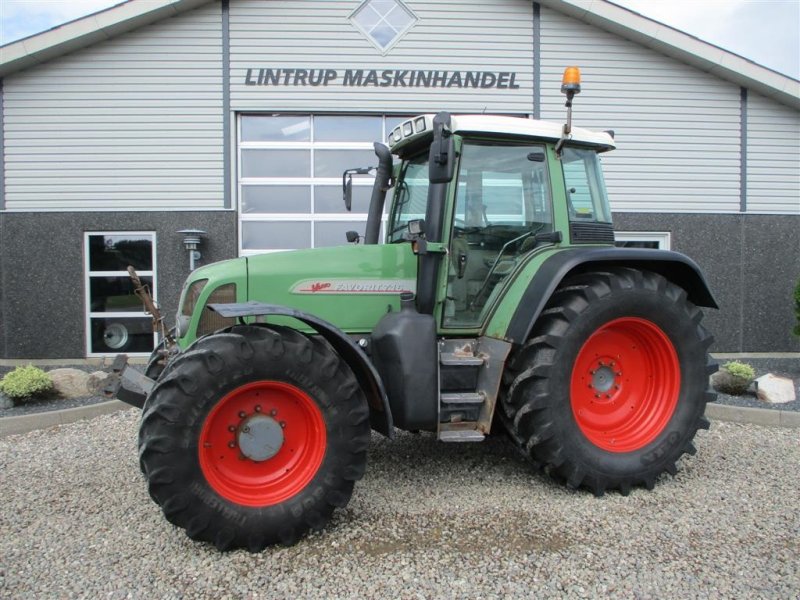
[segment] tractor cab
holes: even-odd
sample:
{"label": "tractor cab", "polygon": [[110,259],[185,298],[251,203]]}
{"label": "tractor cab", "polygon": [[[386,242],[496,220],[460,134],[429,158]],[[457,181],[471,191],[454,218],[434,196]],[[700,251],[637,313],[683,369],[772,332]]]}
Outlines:
{"label": "tractor cab", "polygon": [[[611,135],[575,129],[557,153],[556,148],[564,132],[558,125],[518,118],[477,115],[452,116],[442,113],[435,115],[423,115],[404,122],[392,131],[387,141],[398,162],[391,171],[394,182],[385,239],[386,244],[414,243],[421,239],[443,243],[446,274],[435,287],[441,295],[441,324],[448,329],[480,327],[496,302],[503,285],[534,250],[561,243],[613,243],[611,216],[598,155],[615,147]],[[381,214],[383,207],[377,193],[377,200],[369,211]],[[387,181],[375,180],[375,190],[388,189]],[[420,301],[425,307],[438,304],[424,297]],[[426,282],[419,282],[418,290],[431,286]],[[563,197],[567,202],[554,202]]]}

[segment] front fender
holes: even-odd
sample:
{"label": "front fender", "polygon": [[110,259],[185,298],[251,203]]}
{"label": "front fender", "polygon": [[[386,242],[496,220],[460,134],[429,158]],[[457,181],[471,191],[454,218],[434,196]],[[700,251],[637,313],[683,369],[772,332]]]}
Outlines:
{"label": "front fender", "polygon": [[694,261],[682,254],[664,250],[606,247],[567,249],[552,255],[544,261],[530,282],[509,323],[505,338],[517,344],[524,343],[549,299],[562,280],[571,273],[581,270],[596,269],[611,266],[626,266],[656,272],[687,291],[689,300],[699,306],[719,308],[700,269]]}
{"label": "front fender", "polygon": [[387,396],[379,374],[362,350],[343,332],[332,324],[313,315],[284,306],[251,301],[246,303],[218,304],[207,305],[209,308],[224,317],[239,318],[268,315],[290,317],[307,324],[325,339],[351,368],[367,398],[370,410],[371,427],[390,438],[394,438],[394,426]]}

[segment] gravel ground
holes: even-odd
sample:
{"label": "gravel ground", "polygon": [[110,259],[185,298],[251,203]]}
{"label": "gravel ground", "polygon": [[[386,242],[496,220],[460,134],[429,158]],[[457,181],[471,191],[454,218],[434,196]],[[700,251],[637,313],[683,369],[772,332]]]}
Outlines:
{"label": "gravel ground", "polygon": [[75,424],[0,440],[0,597],[183,598],[386,598],[614,597],[629,598],[748,597],[797,598],[800,593],[800,492],[796,483],[800,465],[800,431],[714,422],[710,431],[697,435],[698,456],[682,459],[677,478],[664,477],[653,491],[635,490],[628,498],[613,493],[598,499],[585,492],[572,493],[531,472],[502,437],[479,444],[449,445],[435,442],[430,435],[401,434],[394,443],[374,435],[367,474],[346,510],[340,510],[328,529],[289,548],[269,549],[255,556],[242,551],[222,555],[205,544],[194,543],[166,522],[149,497],[138,469],[135,444],[139,412],[130,410]]}

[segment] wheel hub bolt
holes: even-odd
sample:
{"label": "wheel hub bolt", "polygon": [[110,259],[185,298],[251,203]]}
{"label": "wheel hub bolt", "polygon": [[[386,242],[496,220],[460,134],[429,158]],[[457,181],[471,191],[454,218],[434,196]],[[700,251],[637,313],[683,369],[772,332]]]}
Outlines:
{"label": "wheel hub bolt", "polygon": [[286,422],[282,421],[280,423],[280,427],[283,428],[287,427],[286,426]]}
{"label": "wheel hub bolt", "polygon": [[272,416],[276,416],[278,412],[276,409],[272,409],[270,412],[271,417]]}
{"label": "wheel hub bolt", "polygon": [[236,430],[236,427],[234,425],[230,425],[229,427],[228,425],[228,431],[233,432],[237,431]]}
{"label": "wheel hub bolt", "polygon": [[228,447],[231,448],[235,448],[236,444],[234,441],[230,441],[228,444]]}
{"label": "wheel hub bolt", "polygon": [[261,410],[262,410],[260,405],[256,405],[254,408],[255,412],[261,412]]}
{"label": "wheel hub bolt", "polygon": [[238,415],[240,418],[244,418],[246,417],[246,413],[244,411],[240,411],[238,414]]}

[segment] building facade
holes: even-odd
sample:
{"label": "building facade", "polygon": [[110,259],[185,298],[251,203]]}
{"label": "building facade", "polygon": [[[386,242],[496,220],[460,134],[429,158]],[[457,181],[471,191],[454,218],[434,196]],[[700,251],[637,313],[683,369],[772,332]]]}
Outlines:
{"label": "building facade", "polygon": [[395,0],[134,0],[2,48],[0,100],[0,358],[69,358],[150,351],[153,341],[147,318],[131,295],[125,267],[134,263],[168,316],[174,313],[189,261],[180,230],[202,229],[201,263],[262,252],[342,244],[347,229],[363,230],[371,180],[356,178],[353,212],[346,212],[341,201],[341,172],[346,168],[374,164],[373,144],[409,115],[431,112],[506,114],[562,122],[565,115],[559,81],[565,65],[581,66],[584,91],[575,99],[574,122],[584,128],[614,131],[618,149],[602,157],[619,242],[668,248],[690,255],[703,267],[721,308],[706,315],[719,352],[799,351],[800,343],[792,335],[792,290],[800,275],[800,83],[609,3],[572,0],[437,1]]}

